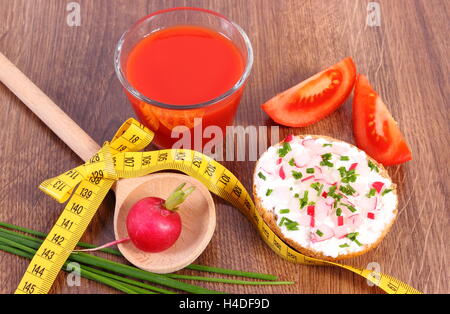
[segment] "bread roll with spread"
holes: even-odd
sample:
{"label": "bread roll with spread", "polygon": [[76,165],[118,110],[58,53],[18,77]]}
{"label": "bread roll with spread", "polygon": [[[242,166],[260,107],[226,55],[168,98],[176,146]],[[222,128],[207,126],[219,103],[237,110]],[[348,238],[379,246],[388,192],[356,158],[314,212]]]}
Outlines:
{"label": "bread roll with spread", "polygon": [[290,135],[282,142],[269,148],[260,158],[255,166],[253,191],[256,207],[265,221],[277,235],[293,248],[308,256],[333,261],[353,257],[364,253],[377,246],[390,229],[397,215],[397,195],[396,188],[384,167],[353,145],[329,137],[309,135],[305,136],[294,136]]}

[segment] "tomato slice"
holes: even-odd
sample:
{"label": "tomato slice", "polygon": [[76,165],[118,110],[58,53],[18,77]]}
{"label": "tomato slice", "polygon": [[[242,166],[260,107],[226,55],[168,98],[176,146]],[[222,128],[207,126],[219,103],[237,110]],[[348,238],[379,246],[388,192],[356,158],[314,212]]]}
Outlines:
{"label": "tomato slice", "polygon": [[293,127],[303,127],[314,123],[322,119],[337,109],[348,97],[354,85],[356,74],[356,69],[352,59],[348,57],[338,63],[277,95],[262,105],[263,110],[276,122],[282,125]]}
{"label": "tomato slice", "polygon": [[403,163],[412,159],[412,154],[397,124],[379,95],[373,89],[370,85],[368,79],[363,75],[359,74],[356,81],[353,103],[353,127],[356,144],[370,156],[379,162],[386,166]]}

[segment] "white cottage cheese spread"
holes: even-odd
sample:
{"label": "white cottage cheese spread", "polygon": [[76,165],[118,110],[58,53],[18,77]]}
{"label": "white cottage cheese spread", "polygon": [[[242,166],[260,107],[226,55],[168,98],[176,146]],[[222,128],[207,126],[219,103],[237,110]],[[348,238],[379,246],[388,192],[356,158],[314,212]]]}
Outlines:
{"label": "white cottage cheese spread", "polygon": [[303,247],[311,249],[333,258],[363,250],[376,241],[395,217],[395,211],[397,204],[397,195],[392,192],[393,188],[391,180],[382,176],[377,166],[368,160],[367,155],[350,144],[318,138],[288,136],[283,143],[271,147],[262,155],[257,164],[254,179],[256,196],[260,199],[263,207],[274,214],[281,231],[285,237],[294,241]]}

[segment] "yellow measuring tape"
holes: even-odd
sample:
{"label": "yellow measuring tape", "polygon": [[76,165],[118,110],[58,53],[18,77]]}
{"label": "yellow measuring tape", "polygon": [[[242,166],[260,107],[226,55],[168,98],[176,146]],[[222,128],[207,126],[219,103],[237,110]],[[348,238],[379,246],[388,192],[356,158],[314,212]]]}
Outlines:
{"label": "yellow measuring tape", "polygon": [[264,241],[279,255],[291,262],[308,265],[332,265],[347,269],[367,279],[388,293],[420,293],[419,291],[390,276],[367,269],[360,269],[341,264],[317,259],[306,256],[293,249],[281,240],[266,224],[256,209],[251,196],[239,180],[225,167],[213,159],[196,151],[183,149],[175,149],[141,152],[153,139],[153,133],[134,119],[129,119],[120,128],[110,143],[106,142],[101,149],[86,163],[54,178],[45,181],[41,184],[40,189],[61,203],[69,200],[62,213],[31,261],[15,293],[22,294],[37,294],[48,293],[59,272],[80,239],[104,198],[114,182],[120,178],[128,178],[141,176],[163,170],[178,170],[201,181],[211,192],[226,200],[237,208],[253,222]]}

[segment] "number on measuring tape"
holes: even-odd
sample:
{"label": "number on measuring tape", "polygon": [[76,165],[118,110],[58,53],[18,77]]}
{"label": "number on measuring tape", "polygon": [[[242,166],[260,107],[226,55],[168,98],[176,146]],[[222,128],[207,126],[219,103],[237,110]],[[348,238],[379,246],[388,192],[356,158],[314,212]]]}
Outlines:
{"label": "number on measuring tape", "polygon": [[29,294],[33,294],[35,292],[36,284],[30,283],[27,281],[26,281],[22,289],[22,291],[23,291]]}
{"label": "number on measuring tape", "polygon": [[80,193],[78,194],[82,197],[86,199],[89,199],[92,195],[93,194],[92,190],[91,190],[87,188],[82,188]]}
{"label": "number on measuring tape", "polygon": [[36,264],[33,265],[32,274],[36,275],[36,276],[41,278],[44,273],[44,272],[46,269],[46,268],[40,265]]}
{"label": "number on measuring tape", "polygon": [[143,156],[141,161],[141,165],[143,166],[147,166],[151,164],[151,159],[152,161],[151,155],[146,155],[148,156]]}
{"label": "number on measuring tape", "polygon": [[130,157],[124,157],[124,164],[126,167],[130,167],[130,168],[134,167],[134,157],[132,156],[128,156]]}
{"label": "number on measuring tape", "polygon": [[127,149],[127,146],[122,144],[121,144],[115,149],[118,150],[120,152],[121,152]]}
{"label": "number on measuring tape", "polygon": [[202,159],[202,158],[198,156],[194,156],[193,160],[192,161],[192,165],[196,167],[196,168],[200,168],[201,167]]}
{"label": "number on measuring tape", "polygon": [[57,190],[58,191],[63,191],[63,189],[67,186],[62,180],[58,180],[53,184],[53,188]]}
{"label": "number on measuring tape", "polygon": [[214,174],[216,170],[216,167],[211,164],[208,164],[204,172],[206,174],[210,177],[212,177]]}
{"label": "number on measuring tape", "polygon": [[55,232],[51,240],[51,241],[56,244],[61,246],[65,239],[64,236],[60,235],[56,233]]}
{"label": "number on measuring tape", "polygon": [[186,158],[186,153],[184,152],[178,152],[175,154],[175,158],[174,159],[178,161],[184,161]]}
{"label": "number on measuring tape", "polygon": [[129,141],[134,144],[135,143],[140,140],[139,136],[133,134],[131,138],[130,137]]}
{"label": "number on measuring tape", "polygon": [[52,250],[47,248],[44,248],[43,251],[40,256],[45,258],[49,260],[51,260],[54,256],[55,255],[55,251]]}
{"label": "number on measuring tape", "polygon": [[74,224],[74,222],[69,219],[63,218],[63,220],[60,226],[70,231],[70,230]]}
{"label": "number on measuring tape", "polygon": [[73,170],[69,170],[66,174],[66,176],[67,176],[72,179],[76,179],[77,178],[79,174],[78,172]]}
{"label": "number on measuring tape", "polygon": [[169,153],[165,152],[158,155],[158,162],[162,162],[167,161],[168,157],[168,154]]}
{"label": "number on measuring tape", "polygon": [[83,205],[82,205],[78,203],[73,202],[72,207],[69,209],[78,215],[81,215],[83,211],[84,208]]}
{"label": "number on measuring tape", "polygon": [[104,176],[103,171],[101,170],[96,170],[98,171],[94,171],[91,173],[91,177],[89,178],[89,182],[90,182],[97,185],[99,184]]}
{"label": "number on measuring tape", "polygon": [[248,210],[250,210],[252,208],[251,205],[250,201],[249,199],[245,199],[244,203],[244,207]]}
{"label": "number on measuring tape", "polygon": [[230,181],[231,179],[231,177],[223,173],[220,178],[219,181],[220,182],[226,186]]}
{"label": "number on measuring tape", "polygon": [[241,198],[240,197],[242,194],[242,188],[240,186],[236,185],[233,188],[233,193],[237,198]]}
{"label": "number on measuring tape", "polygon": [[91,163],[99,162],[100,161],[100,157],[98,153],[94,155],[89,161]]}

